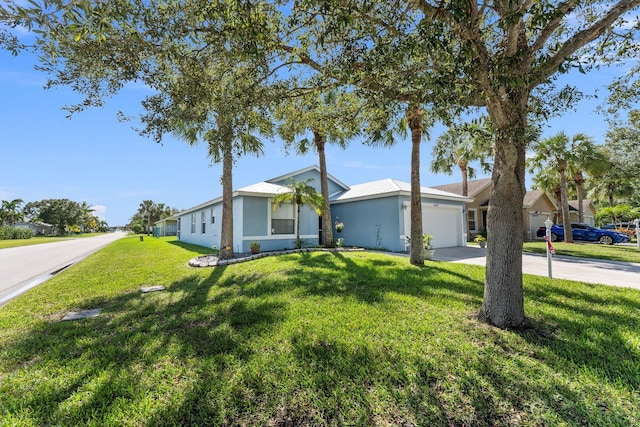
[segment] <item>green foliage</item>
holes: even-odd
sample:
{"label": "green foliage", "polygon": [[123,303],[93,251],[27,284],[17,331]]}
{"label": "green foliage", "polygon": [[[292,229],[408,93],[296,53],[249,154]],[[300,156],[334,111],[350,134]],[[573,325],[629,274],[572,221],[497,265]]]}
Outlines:
{"label": "green foliage", "polygon": [[[178,209],[170,207],[162,203],[156,203],[151,200],[144,200],[140,204],[137,212],[131,217],[132,231],[137,232],[147,229],[151,230],[154,223],[164,218],[170,217],[178,212]],[[133,230],[133,225],[136,224],[136,228],[142,228],[138,231]]]}
{"label": "green foliage", "polygon": [[0,240],[23,239],[30,239],[33,235],[32,229],[26,228],[6,226],[0,226]]}
{"label": "green foliage", "polygon": [[3,224],[11,225],[19,221],[21,221],[25,218],[24,212],[20,211],[20,207],[24,201],[21,199],[15,199],[11,201],[3,200],[2,199],[0,209],[0,226],[5,225]]}
{"label": "green foliage", "polygon": [[289,192],[281,193],[275,196],[273,200],[273,209],[275,210],[284,203],[291,203],[295,204],[297,209],[296,232],[296,241],[295,248],[302,248],[302,242],[300,238],[300,218],[301,208],[304,204],[316,211],[317,215],[321,215],[323,203],[323,198],[309,183],[314,179],[308,179],[304,181],[297,181],[290,177],[287,186],[290,190]]}
{"label": "green foliage", "polygon": [[26,217],[34,221],[38,221],[50,224],[55,225],[59,234],[62,235],[67,231],[73,228],[78,228],[82,231],[84,229],[97,228],[99,221],[92,215],[92,211],[85,202],[80,203],[65,199],[46,199],[38,202],[30,202],[25,205],[23,209]]}
{"label": "green foliage", "polygon": [[467,178],[474,178],[476,174],[475,168],[470,165],[475,162],[479,163],[482,171],[486,173],[491,170],[491,164],[486,161],[492,154],[492,132],[485,122],[473,122],[460,125],[455,125],[439,136],[432,149],[432,160],[430,166],[431,171],[435,173],[443,172],[449,174],[453,174],[453,168],[457,167],[463,175],[463,182],[466,182]]}

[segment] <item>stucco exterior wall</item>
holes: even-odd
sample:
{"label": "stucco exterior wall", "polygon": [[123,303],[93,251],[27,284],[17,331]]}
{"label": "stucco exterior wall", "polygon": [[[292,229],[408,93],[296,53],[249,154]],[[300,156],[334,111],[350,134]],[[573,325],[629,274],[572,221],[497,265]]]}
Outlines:
{"label": "stucco exterior wall", "polygon": [[[219,248],[220,244],[221,212],[221,203],[217,203],[201,207],[200,209],[179,216],[179,240],[184,242],[198,245],[210,248],[214,245]],[[192,223],[192,214],[195,214],[195,231],[192,231],[191,225]],[[204,223],[204,233],[203,230],[203,221]]]}
{"label": "stucco exterior wall", "polygon": [[338,219],[345,225],[342,233],[337,233],[334,227],[334,239],[343,238],[344,244],[349,246],[353,245],[375,249],[383,249],[400,252],[404,250],[404,243],[400,237],[402,233],[401,212],[401,202],[398,196],[389,197],[335,204],[331,206],[333,225]]}
{"label": "stucco exterior wall", "polygon": [[[289,249],[295,247],[295,222],[294,225],[294,233],[290,234],[273,234],[271,227],[271,220],[273,212],[273,198],[259,197],[252,197],[246,196],[244,199],[243,209],[244,215],[243,221],[242,252],[248,252],[250,243],[255,241],[260,243],[262,251]],[[309,246],[314,246],[318,244],[318,216],[316,212],[307,206],[302,205],[300,216],[300,237],[304,245]],[[296,207],[292,206],[294,217],[297,216]]]}

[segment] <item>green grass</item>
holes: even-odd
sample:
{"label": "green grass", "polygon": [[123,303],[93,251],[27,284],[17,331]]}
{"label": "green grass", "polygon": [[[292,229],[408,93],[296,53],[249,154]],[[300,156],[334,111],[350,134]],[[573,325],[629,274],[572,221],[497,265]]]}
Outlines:
{"label": "green grass", "polygon": [[41,244],[67,240],[71,239],[93,237],[106,233],[83,233],[83,234],[63,236],[59,237],[47,236],[42,236],[34,237],[27,239],[18,239],[0,240],[0,249],[4,248],[8,248]]}
{"label": "green grass", "polygon": [[[525,276],[526,310],[535,327],[525,332],[503,331],[478,323],[474,317],[482,302],[484,268],[457,264],[429,262],[424,270],[412,267],[406,259],[368,253],[306,253],[275,257],[214,269],[191,269],[186,261],[208,249],[160,239],[123,238],[0,309],[0,424],[7,426],[36,425],[154,426],[163,425],[507,425],[640,425],[640,291]],[[99,318],[57,323],[66,311],[103,307]],[[139,290],[144,285],[165,285],[167,291],[142,295]]]}
{"label": "green grass", "polygon": [[[629,262],[640,263],[640,250],[635,246],[607,245],[592,243],[578,243],[568,244],[559,242],[552,243],[557,255],[572,256],[577,257],[601,259],[607,260]],[[546,253],[546,243],[544,242],[525,242],[523,248],[523,252]]]}

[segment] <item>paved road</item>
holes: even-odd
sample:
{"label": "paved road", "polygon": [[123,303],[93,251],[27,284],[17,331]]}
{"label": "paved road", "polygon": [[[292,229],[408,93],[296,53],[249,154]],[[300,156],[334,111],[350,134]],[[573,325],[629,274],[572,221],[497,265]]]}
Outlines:
{"label": "paved road", "polygon": [[[632,263],[561,256],[555,255],[552,260],[552,277],[562,279],[598,284],[603,284],[640,289],[640,263]],[[486,249],[467,247],[436,249],[434,256],[434,260],[454,262],[486,266]],[[539,254],[523,253],[523,273],[534,275],[547,276],[547,260],[546,255]]]}
{"label": "paved road", "polygon": [[42,244],[10,248],[0,249],[0,306],[21,293],[47,280],[51,274],[76,262],[116,240],[124,237],[127,233],[118,232],[87,238],[81,238]]}

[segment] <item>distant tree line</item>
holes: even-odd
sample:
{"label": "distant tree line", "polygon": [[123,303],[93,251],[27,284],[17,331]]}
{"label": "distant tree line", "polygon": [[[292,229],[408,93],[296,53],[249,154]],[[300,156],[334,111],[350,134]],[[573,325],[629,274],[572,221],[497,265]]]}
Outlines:
{"label": "distant tree line", "polygon": [[154,223],[160,220],[171,216],[178,213],[178,209],[167,206],[163,203],[156,203],[151,200],[145,200],[140,203],[138,211],[131,217],[130,229],[136,233],[146,232],[147,233],[152,233],[152,228]]}
{"label": "distant tree line", "polygon": [[33,223],[45,223],[55,226],[56,234],[63,235],[69,232],[75,233],[90,232],[107,232],[108,224],[93,214],[94,210],[85,202],[80,203],[66,199],[48,199],[24,204],[23,199],[15,199],[10,201],[2,200],[2,205],[0,209],[0,226],[11,226],[20,221],[27,221]]}

